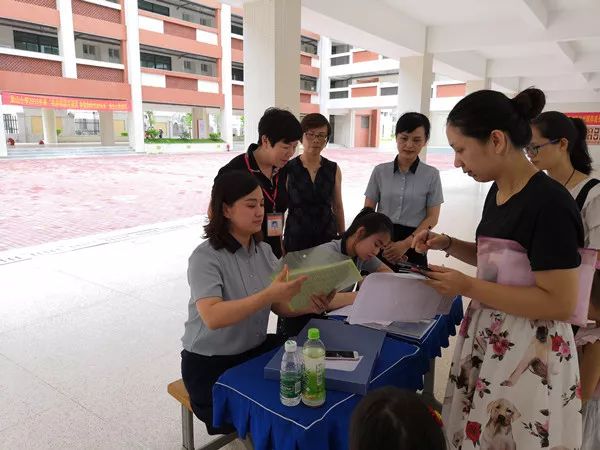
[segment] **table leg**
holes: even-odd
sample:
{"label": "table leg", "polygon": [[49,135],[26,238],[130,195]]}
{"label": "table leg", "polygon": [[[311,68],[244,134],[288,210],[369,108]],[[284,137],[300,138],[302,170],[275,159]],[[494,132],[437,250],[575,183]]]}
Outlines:
{"label": "table leg", "polygon": [[440,412],[442,408],[442,404],[438,402],[434,395],[435,369],[435,358],[431,358],[429,365],[429,370],[424,376],[422,396],[424,401],[430,406]]}

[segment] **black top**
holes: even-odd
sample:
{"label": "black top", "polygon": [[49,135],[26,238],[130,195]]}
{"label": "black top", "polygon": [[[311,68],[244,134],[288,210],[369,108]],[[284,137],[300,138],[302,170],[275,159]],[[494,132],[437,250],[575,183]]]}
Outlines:
{"label": "black top", "polygon": [[580,265],[579,247],[583,247],[584,233],[580,214],[573,198],[563,186],[542,172],[538,172],[533,176],[522,190],[514,195],[506,202],[498,207],[496,202],[497,184],[493,184],[486,198],[481,221],[477,229],[477,236],[506,239],[519,242],[527,251],[532,270],[538,271],[575,268]]}
{"label": "black top", "polygon": [[287,164],[288,178],[288,193],[289,199],[288,216],[286,222],[284,244],[286,252],[298,251],[317,246],[335,239],[337,235],[337,223],[332,208],[335,192],[335,184],[337,169],[337,164],[323,157],[313,183],[309,173],[302,163],[300,157],[296,157]]}
{"label": "black top", "polygon": [[[249,170],[245,160],[247,156],[250,167],[250,171],[258,180],[262,189],[269,195],[264,195],[264,201],[265,215],[262,226],[262,232],[264,237],[264,241],[270,245],[275,255],[279,258],[282,256],[281,237],[267,237],[267,214],[272,212],[283,213],[287,210],[288,204],[288,196],[286,191],[287,177],[287,167],[277,170],[274,166],[272,180],[266,177],[260,170],[254,156],[254,151],[258,148],[258,144],[251,144],[246,153],[237,156],[219,170],[216,178],[223,173],[238,170]],[[268,196],[275,199],[275,206]],[[274,195],[277,190],[277,196]]]}

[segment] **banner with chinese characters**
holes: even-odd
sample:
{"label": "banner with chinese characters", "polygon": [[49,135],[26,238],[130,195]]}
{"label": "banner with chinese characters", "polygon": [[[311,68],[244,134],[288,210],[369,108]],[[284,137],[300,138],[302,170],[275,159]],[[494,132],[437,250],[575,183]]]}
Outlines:
{"label": "banner with chinese characters", "polygon": [[576,113],[565,113],[567,116],[575,118],[580,118],[586,123],[588,130],[586,141],[587,141],[588,145],[600,145],[600,112],[580,112]]}
{"label": "banner with chinese characters", "polygon": [[85,110],[98,111],[120,111],[124,112],[132,110],[129,100],[110,100],[51,96],[13,93],[9,92],[2,92],[2,103],[5,105],[12,105],[37,108],[60,109]]}

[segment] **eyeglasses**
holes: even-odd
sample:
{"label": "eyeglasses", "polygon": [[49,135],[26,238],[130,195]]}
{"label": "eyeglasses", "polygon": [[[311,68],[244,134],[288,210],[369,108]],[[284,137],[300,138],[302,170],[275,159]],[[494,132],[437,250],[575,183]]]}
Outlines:
{"label": "eyeglasses", "polygon": [[317,140],[315,139],[323,140],[327,140],[329,135],[321,133],[317,134],[316,134],[312,132],[306,132],[305,134],[308,139],[311,140]]}
{"label": "eyeglasses", "polygon": [[536,145],[531,145],[531,144],[525,147],[525,152],[530,156],[534,157],[538,154],[540,149],[545,146],[550,145],[556,144],[556,143],[560,142],[560,139],[555,139],[548,142],[542,144]]}

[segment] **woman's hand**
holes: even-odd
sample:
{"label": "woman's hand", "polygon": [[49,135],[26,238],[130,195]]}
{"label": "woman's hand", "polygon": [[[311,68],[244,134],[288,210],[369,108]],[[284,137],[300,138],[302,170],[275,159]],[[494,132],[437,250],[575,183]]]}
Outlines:
{"label": "woman's hand", "polygon": [[387,260],[393,263],[398,263],[406,260],[405,254],[411,247],[411,240],[400,240],[402,241],[392,242],[385,247],[383,251],[383,257]]}
{"label": "woman's hand", "polygon": [[431,271],[423,272],[430,279],[424,282],[428,285],[433,288],[439,293],[445,296],[454,297],[458,295],[466,295],[470,289],[473,278],[466,275],[459,271],[441,266],[429,265]]}
{"label": "woman's hand", "polygon": [[310,308],[312,313],[317,314],[321,314],[327,311],[331,302],[335,296],[337,292],[334,290],[327,294],[321,294],[317,295],[317,294],[311,296],[311,304]]}
{"label": "woman's hand", "polygon": [[429,250],[438,250],[447,249],[449,246],[451,241],[449,236],[432,232],[427,230],[423,230],[416,234],[412,241],[411,247],[415,249],[415,251],[419,253],[424,254]]}
{"label": "woman's hand", "polygon": [[286,264],[280,273],[275,278],[268,288],[266,289],[272,304],[285,303],[289,303],[294,296],[300,292],[302,285],[309,277],[303,276],[299,277],[291,281],[287,281],[289,273],[288,267]]}

